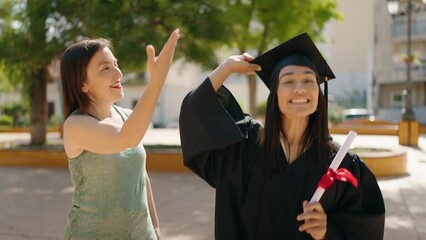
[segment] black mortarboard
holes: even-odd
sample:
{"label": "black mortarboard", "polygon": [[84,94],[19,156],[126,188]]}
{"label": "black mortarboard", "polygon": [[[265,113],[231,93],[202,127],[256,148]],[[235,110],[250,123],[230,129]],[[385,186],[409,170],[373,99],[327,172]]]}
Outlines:
{"label": "black mortarboard", "polygon": [[287,65],[304,65],[315,69],[319,75],[319,84],[323,83],[325,79],[330,80],[336,77],[316,46],[307,33],[302,33],[255,58],[252,62],[261,66],[262,70],[257,72],[258,75],[270,90],[276,73],[278,73],[281,68]]}

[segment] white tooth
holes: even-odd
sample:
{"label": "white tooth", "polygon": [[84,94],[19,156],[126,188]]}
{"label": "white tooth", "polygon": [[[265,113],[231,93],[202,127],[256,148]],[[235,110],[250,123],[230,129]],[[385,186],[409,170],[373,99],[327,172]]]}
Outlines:
{"label": "white tooth", "polygon": [[292,101],[290,102],[295,103],[306,103],[309,101],[306,99],[292,99]]}

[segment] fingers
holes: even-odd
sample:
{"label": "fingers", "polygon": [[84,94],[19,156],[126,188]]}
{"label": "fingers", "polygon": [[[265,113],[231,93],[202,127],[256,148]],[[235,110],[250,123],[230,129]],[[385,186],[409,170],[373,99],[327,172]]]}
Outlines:
{"label": "fingers", "polygon": [[251,63],[254,59],[255,58],[245,52],[241,55],[240,56],[241,60],[242,60],[249,63],[247,66],[247,74],[251,75],[252,74],[256,74],[256,71],[261,71],[261,66],[256,64],[251,64]]}
{"label": "fingers", "polygon": [[304,202],[303,200],[303,206],[304,212],[308,212],[315,211],[324,212],[324,210],[321,204],[321,203],[318,202],[309,204],[309,202],[305,200]]}
{"label": "fingers", "polygon": [[247,53],[246,52],[241,55],[242,60],[249,62],[253,61],[254,59],[254,57],[253,57]]}
{"label": "fingers", "polygon": [[232,73],[236,73],[248,75],[256,74],[256,71],[258,71],[262,68],[259,65],[250,63],[253,59],[252,57],[245,53],[246,54],[237,55],[233,55],[227,58],[221,65],[222,69],[226,69],[227,72]]}
{"label": "fingers", "polygon": [[261,67],[259,65],[255,64],[249,64],[248,66],[248,70],[247,74],[252,75],[252,74],[256,74],[256,72],[261,70]]}
{"label": "fingers", "polygon": [[147,56],[147,64],[148,70],[149,70],[153,69],[155,60],[155,49],[152,45],[148,45],[146,48]]}
{"label": "fingers", "polygon": [[306,233],[310,234],[312,238],[316,240],[320,240],[325,239],[326,233],[326,228],[319,227],[317,228],[311,228],[307,230],[306,229]]}
{"label": "fingers", "polygon": [[163,83],[167,76],[167,74],[171,65],[175,49],[177,42],[180,37],[179,29],[175,29],[170,35],[168,39],[158,56],[156,56],[155,49],[151,44],[146,47],[147,57],[147,66],[151,78],[159,79],[156,81]]}
{"label": "fingers", "polygon": [[168,55],[173,55],[174,51],[175,48],[180,37],[180,31],[181,30],[177,29],[172,32],[164,46],[159,55],[165,54]]}
{"label": "fingers", "polygon": [[325,236],[327,227],[327,216],[322,206],[319,202],[310,204],[304,200],[303,205],[304,212],[296,217],[298,221],[304,221],[304,223],[299,227],[299,231],[305,231],[309,234],[315,239],[321,239]]}
{"label": "fingers", "polygon": [[309,231],[309,229],[314,228],[326,228],[326,218],[325,216],[320,214],[315,214],[317,215],[310,215],[309,218],[305,219],[305,222],[299,227],[299,231]]}
{"label": "fingers", "polygon": [[323,239],[326,234],[327,230],[327,223],[325,219],[321,220],[316,219],[314,220],[306,220],[304,224],[303,224],[299,227],[299,231],[303,232],[304,231],[308,234],[309,234],[315,239]]}
{"label": "fingers", "polygon": [[298,221],[309,220],[311,220],[317,218],[319,219],[326,218],[326,215],[322,206],[319,202],[310,204],[306,201],[303,202],[303,207],[304,211],[303,213],[298,215],[297,218]]}

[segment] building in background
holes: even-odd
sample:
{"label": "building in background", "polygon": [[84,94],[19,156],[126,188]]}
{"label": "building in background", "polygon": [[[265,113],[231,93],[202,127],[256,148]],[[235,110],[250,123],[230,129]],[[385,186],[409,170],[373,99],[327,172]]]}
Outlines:
{"label": "building in background", "polygon": [[[402,117],[402,109],[404,105],[404,97],[403,93],[407,77],[404,59],[407,55],[407,15],[391,16],[387,9],[387,2],[383,0],[375,0],[374,12],[375,17],[374,68],[373,94],[375,114],[381,118],[396,122],[400,121]],[[421,8],[413,10],[412,19],[411,45],[412,53],[415,58],[411,68],[412,86],[412,100],[414,113],[417,120],[422,124],[426,124],[426,10],[425,6]]]}
{"label": "building in background", "polygon": [[329,82],[329,94],[333,96],[335,102],[343,108],[363,108],[372,109],[371,90],[373,63],[374,35],[374,17],[373,6],[374,2],[369,0],[359,0],[355,1],[349,0],[338,0],[338,10],[342,12],[344,17],[344,21],[331,21],[324,30],[325,44],[320,44],[320,48],[323,52],[328,62],[336,76],[336,79]]}

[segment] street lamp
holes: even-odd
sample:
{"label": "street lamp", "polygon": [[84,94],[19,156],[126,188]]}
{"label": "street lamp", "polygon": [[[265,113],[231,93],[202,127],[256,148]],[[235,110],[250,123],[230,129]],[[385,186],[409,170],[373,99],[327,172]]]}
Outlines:
{"label": "street lamp", "polygon": [[[402,110],[402,120],[408,124],[408,141],[406,145],[417,145],[418,134],[411,127],[411,123],[416,123],[415,116],[412,105],[413,105],[412,100],[413,100],[412,89],[411,69],[411,65],[413,61],[413,56],[411,50],[411,22],[413,7],[413,2],[416,4],[426,4],[426,0],[387,0],[387,4],[388,12],[393,16],[404,12],[407,16],[407,56],[404,61],[406,65],[406,77],[405,88],[403,92],[405,102],[404,106]],[[415,141],[411,141],[412,137],[412,134],[417,136]],[[406,6],[405,11],[402,6],[402,5]],[[401,144],[401,138],[400,141]]]}

